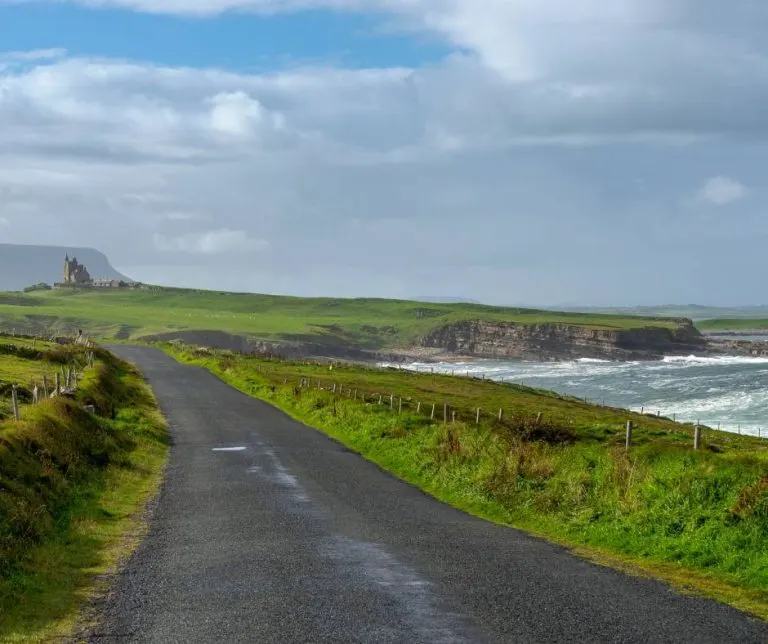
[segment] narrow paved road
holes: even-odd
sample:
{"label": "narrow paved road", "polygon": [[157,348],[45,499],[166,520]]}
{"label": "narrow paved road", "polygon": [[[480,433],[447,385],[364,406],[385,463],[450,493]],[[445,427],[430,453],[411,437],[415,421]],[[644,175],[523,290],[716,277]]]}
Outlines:
{"label": "narrow paved road", "polygon": [[631,577],[582,561],[560,548],[511,530],[478,520],[438,502],[266,404],[244,396],[201,369],[181,366],[153,348],[115,347],[116,353],[138,364],[151,383],[170,422],[173,442],[168,473],[148,535],[106,603],[103,624],[90,637],[92,641],[181,642],[678,642],[768,642],[768,627],[729,608],[706,600],[681,596],[661,583]]}

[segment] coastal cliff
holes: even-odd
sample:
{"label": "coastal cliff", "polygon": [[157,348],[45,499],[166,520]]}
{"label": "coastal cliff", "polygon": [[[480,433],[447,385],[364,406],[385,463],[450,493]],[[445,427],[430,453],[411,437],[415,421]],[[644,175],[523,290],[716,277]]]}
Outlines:
{"label": "coastal cliff", "polygon": [[523,324],[481,321],[466,321],[445,325],[421,339],[420,346],[427,350],[450,354],[483,358],[541,360],[565,360],[583,358],[615,360],[655,360],[667,355],[707,354],[707,339],[699,333],[690,320],[680,319],[675,328],[650,327],[631,329],[592,328],[563,324]]}
{"label": "coastal cliff", "polygon": [[213,331],[184,331],[145,337],[144,341],[167,341],[176,339],[198,345],[229,349],[246,353],[270,353],[292,358],[308,356],[357,361],[398,362],[411,359],[442,360],[460,357],[545,361],[587,358],[613,360],[650,360],[659,359],[666,355],[705,355],[710,352],[707,339],[701,335],[689,320],[679,320],[676,328],[650,327],[631,329],[590,328],[565,324],[517,324],[509,322],[494,322],[477,320],[449,324],[435,330],[411,347],[399,349],[372,351],[350,346],[334,345],[306,342],[266,342],[242,336]]}

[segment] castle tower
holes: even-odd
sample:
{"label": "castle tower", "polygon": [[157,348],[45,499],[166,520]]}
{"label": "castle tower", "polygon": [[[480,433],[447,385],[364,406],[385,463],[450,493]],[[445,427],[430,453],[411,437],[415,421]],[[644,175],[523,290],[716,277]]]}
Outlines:
{"label": "castle tower", "polygon": [[69,257],[67,252],[65,259],[64,266],[63,283],[70,283],[71,279],[71,266]]}

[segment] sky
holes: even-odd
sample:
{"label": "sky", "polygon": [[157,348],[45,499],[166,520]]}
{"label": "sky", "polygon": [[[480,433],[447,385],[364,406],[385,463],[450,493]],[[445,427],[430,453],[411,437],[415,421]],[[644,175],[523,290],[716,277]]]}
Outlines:
{"label": "sky", "polygon": [[768,3],[759,0],[453,0],[0,0],[0,242],[94,247],[106,253],[119,270],[137,280],[159,284],[240,291],[350,297],[451,296],[509,305],[765,304],[768,263],[768,40]]}

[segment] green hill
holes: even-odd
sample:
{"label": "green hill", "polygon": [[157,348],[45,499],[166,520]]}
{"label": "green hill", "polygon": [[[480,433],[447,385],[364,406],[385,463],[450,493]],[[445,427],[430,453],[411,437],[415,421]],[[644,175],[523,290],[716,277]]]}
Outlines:
{"label": "green hill", "polygon": [[222,331],[255,339],[280,342],[311,342],[373,350],[407,346],[430,332],[447,324],[468,320],[500,321],[527,324],[558,323],[597,329],[631,329],[647,327],[676,328],[679,322],[668,318],[598,315],[496,307],[467,303],[448,304],[378,299],[303,298],[271,295],[244,294],[151,287],[123,290],[57,290],[24,294],[0,294],[0,325],[29,331],[54,330],[71,332],[82,329],[100,338],[137,339],[151,335],[189,330]]}

